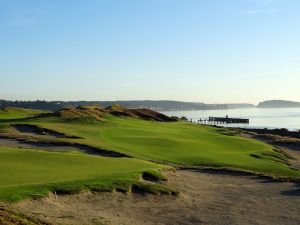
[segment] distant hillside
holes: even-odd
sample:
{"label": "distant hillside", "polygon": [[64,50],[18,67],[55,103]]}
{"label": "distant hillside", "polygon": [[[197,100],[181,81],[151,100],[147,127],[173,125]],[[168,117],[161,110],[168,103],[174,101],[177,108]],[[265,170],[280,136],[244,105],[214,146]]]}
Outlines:
{"label": "distant hillside", "polygon": [[121,105],[128,108],[146,108],[151,109],[157,111],[167,111],[200,110],[211,110],[224,109],[247,108],[251,108],[256,106],[244,103],[240,104],[208,104],[196,102],[188,102],[174,101],[162,100],[158,101],[152,100],[144,100],[122,101],[61,101],[14,101],[0,100],[0,109],[7,107],[13,107],[42,110],[55,111],[59,110],[63,108],[75,108],[79,106],[92,105],[98,105],[104,108],[108,107],[112,105]]}
{"label": "distant hillside", "polygon": [[262,102],[257,105],[258,108],[289,108],[300,107],[300,102],[287,101],[283,100],[270,100]]}
{"label": "distant hillside", "polygon": [[130,108],[146,108],[158,111],[189,110],[199,110],[220,109],[227,109],[228,107],[227,105],[219,104],[210,104],[191,102],[169,101],[165,100],[159,101],[154,101],[148,100],[142,101],[71,101],[67,102],[63,101],[12,101],[0,100],[0,108],[13,107],[35,109],[54,111],[59,110],[63,108],[68,108],[81,106],[88,105],[98,105],[105,108],[115,104]]}

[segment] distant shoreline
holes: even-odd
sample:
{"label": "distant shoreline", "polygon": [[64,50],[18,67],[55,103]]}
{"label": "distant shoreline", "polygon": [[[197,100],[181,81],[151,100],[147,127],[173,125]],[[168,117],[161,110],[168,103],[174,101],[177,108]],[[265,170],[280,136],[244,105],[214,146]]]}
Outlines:
{"label": "distant shoreline", "polygon": [[266,129],[254,128],[235,128],[235,129],[243,131],[253,132],[262,135],[277,135],[283,137],[293,138],[297,138],[300,139],[300,129],[297,131],[291,131],[285,128],[277,129],[279,128],[272,129],[264,128]]}
{"label": "distant shoreline", "polygon": [[299,137],[297,138],[300,138],[300,126],[299,129],[290,129],[282,127],[280,128],[276,127],[260,126],[254,126],[248,125],[243,127],[241,126],[224,126],[209,124],[205,124],[208,126],[216,127],[221,128],[225,128],[237,130],[242,130],[246,131],[255,132],[266,134],[274,134],[279,135],[283,133],[289,137],[289,134],[292,133],[299,133]]}
{"label": "distant shoreline", "polygon": [[75,107],[87,105],[98,105],[104,108],[115,104],[123,106],[129,108],[146,108],[151,109],[157,111],[184,111],[207,110],[216,110],[239,109],[262,108],[300,108],[300,102],[287,101],[283,100],[270,100],[261,102],[257,105],[248,103],[221,103],[209,104],[202,102],[191,102],[168,100],[128,100],[106,101],[46,101],[42,100],[30,101],[16,101],[4,100],[0,99],[0,109],[8,107],[12,107],[43,110],[56,111],[65,108]]}

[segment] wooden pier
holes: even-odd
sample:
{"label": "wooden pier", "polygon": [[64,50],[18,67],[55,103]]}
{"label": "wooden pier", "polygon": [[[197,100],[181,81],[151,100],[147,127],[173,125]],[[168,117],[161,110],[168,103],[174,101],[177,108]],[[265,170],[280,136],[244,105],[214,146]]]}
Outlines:
{"label": "wooden pier", "polygon": [[249,119],[237,118],[230,118],[227,116],[225,117],[210,117],[207,119],[200,119],[198,120],[198,124],[249,124]]}

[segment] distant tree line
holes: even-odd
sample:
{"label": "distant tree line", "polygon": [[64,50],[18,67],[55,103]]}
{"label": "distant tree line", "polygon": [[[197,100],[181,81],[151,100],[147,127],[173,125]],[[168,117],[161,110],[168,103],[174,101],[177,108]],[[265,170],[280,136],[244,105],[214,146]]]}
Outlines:
{"label": "distant tree line", "polygon": [[171,111],[178,110],[176,111],[187,110],[198,110],[221,109],[227,109],[229,105],[221,104],[210,104],[191,102],[169,101],[161,100],[163,101],[140,100],[142,101],[45,101],[41,100],[33,101],[14,101],[0,100],[0,108],[11,107],[34,109],[53,111],[56,111],[62,108],[66,108],[75,107],[82,105],[98,105],[104,108],[116,104],[121,105],[130,108],[148,108],[153,110],[162,111]]}

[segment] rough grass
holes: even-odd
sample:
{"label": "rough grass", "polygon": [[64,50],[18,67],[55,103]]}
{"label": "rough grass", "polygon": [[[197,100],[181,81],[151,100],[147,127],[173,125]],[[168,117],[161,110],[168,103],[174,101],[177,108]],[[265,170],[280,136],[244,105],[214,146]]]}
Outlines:
{"label": "rough grass", "polygon": [[125,107],[118,105],[114,105],[109,107],[105,109],[100,108],[100,107],[96,105],[94,106],[80,106],[75,108],[71,108],[61,109],[53,114],[66,120],[74,119],[78,119],[101,120],[105,115],[110,114],[120,117],[128,117],[135,118],[147,120],[166,122],[174,121],[174,119],[158,112],[148,109],[143,108],[141,109],[129,109]]}
{"label": "rough grass", "polygon": [[171,122],[167,123],[128,118],[122,118],[110,115],[106,115],[102,121],[94,121],[78,120],[66,121],[53,117],[36,119],[25,122],[32,124],[51,129],[70,135],[82,137],[84,139],[72,140],[63,139],[66,141],[70,141],[124,153],[133,157],[163,163],[182,166],[205,166],[225,168],[231,168],[251,171],[277,177],[300,177],[300,172],[288,165],[286,157],[282,154],[274,151],[270,145],[251,139],[235,136],[234,133],[223,128],[219,128],[204,126],[182,122]]}
{"label": "rough grass", "polygon": [[48,225],[48,223],[37,221],[33,221],[30,219],[22,215],[19,215],[18,213],[10,211],[0,207],[0,224],[3,225]]}
{"label": "rough grass", "polygon": [[76,108],[73,108],[61,109],[54,114],[62,118],[67,119],[86,118],[94,119],[97,120],[101,120],[104,115],[104,110],[103,110],[97,106],[80,106]]}
{"label": "rough grass", "polygon": [[75,193],[85,189],[97,191],[112,191],[119,188],[120,189],[130,190],[132,185],[142,183],[141,178],[144,171],[157,171],[152,174],[159,174],[158,170],[168,168],[168,167],[137,159],[96,157],[82,154],[60,153],[53,153],[41,151],[27,150],[3,147],[0,147],[0,199],[8,201],[16,201],[24,198],[45,196],[50,192],[56,192],[61,194],[68,193]]}

